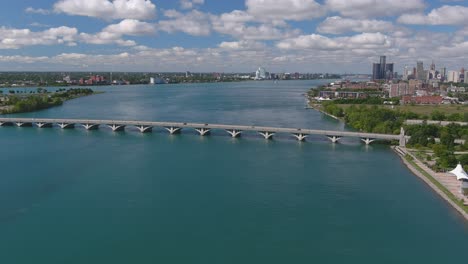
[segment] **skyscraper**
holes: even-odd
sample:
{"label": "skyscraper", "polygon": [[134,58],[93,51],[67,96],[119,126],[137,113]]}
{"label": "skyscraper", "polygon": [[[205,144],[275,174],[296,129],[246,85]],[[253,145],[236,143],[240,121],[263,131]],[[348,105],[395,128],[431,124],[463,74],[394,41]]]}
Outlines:
{"label": "skyscraper", "polygon": [[373,75],[372,79],[375,80],[381,79],[380,78],[380,64],[378,63],[373,63]]}
{"label": "skyscraper", "polygon": [[416,79],[419,80],[425,80],[426,78],[426,76],[424,70],[423,62],[421,61],[417,61],[416,75]]}
{"label": "skyscraper", "polygon": [[387,73],[386,66],[386,56],[380,56],[380,71],[379,76],[380,74],[380,79],[386,79],[386,71]]}
{"label": "skyscraper", "polygon": [[373,63],[372,76],[373,74],[373,80],[382,80],[394,78],[393,77],[394,64],[392,63],[386,63],[386,56],[381,56],[380,59],[380,63]]}

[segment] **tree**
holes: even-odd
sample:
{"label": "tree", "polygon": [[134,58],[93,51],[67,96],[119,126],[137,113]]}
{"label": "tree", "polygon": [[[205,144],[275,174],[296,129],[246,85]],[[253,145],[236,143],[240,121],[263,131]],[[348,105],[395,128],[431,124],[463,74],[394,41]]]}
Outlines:
{"label": "tree", "polygon": [[443,121],[445,120],[445,116],[444,113],[441,112],[437,110],[436,110],[431,113],[431,119],[434,120],[439,121]]}

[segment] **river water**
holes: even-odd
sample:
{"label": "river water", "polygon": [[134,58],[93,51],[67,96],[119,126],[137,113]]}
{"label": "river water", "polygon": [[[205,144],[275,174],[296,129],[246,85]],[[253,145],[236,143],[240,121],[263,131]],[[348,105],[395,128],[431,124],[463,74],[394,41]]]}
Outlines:
{"label": "river water", "polygon": [[[172,136],[159,129],[149,134],[141,134],[131,128],[122,133],[115,133],[105,127],[97,131],[2,127],[0,133],[0,263],[25,264],[40,263],[361,263],[441,263],[466,261],[465,253],[468,242],[468,226],[460,216],[422,182],[410,173],[388,147],[376,145],[367,147],[350,138],[336,145],[321,137],[312,137],[302,144],[284,135],[268,142],[253,133],[234,140],[221,130],[202,138],[191,130]],[[25,117],[106,119],[192,122],[346,130],[340,122],[307,109],[303,94],[319,81],[284,81],[279,83],[265,82],[106,87],[95,88],[106,93],[68,101],[62,106],[38,112],[16,115]]]}

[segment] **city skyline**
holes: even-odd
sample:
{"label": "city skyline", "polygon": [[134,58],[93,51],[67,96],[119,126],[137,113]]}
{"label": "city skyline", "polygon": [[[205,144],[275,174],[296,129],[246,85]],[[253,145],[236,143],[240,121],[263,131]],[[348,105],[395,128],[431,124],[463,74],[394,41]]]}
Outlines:
{"label": "city skyline", "polygon": [[401,0],[388,1],[358,0],[354,1],[336,0],[315,1],[311,0],[239,0],[220,3],[208,0],[159,1],[155,0],[41,0],[16,2],[0,10],[0,71],[141,71],[162,72],[166,71],[229,72],[252,72],[261,66],[272,72],[293,72],[370,73],[369,64],[379,61],[381,55],[387,56],[395,65],[394,72],[402,72],[405,66],[415,65],[418,60],[429,66],[433,60],[450,70],[458,70],[465,66],[468,52],[468,5],[462,1],[429,1],[417,0],[409,2]]}

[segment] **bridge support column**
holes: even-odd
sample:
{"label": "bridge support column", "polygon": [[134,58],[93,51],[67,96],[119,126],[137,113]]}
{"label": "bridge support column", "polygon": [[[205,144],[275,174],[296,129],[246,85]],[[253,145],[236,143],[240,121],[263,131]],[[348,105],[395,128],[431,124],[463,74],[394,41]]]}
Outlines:
{"label": "bridge support column", "polygon": [[16,122],[16,125],[19,127],[32,127],[32,122]]}
{"label": "bridge support column", "polygon": [[152,132],[153,127],[152,126],[148,126],[138,125],[140,126],[136,126],[141,133],[147,133]]}
{"label": "bridge support column", "polygon": [[71,129],[75,127],[75,124],[73,123],[60,123],[58,124],[60,128],[65,129]]}
{"label": "bridge support column", "polygon": [[264,137],[264,138],[268,140],[273,138],[274,134],[274,133],[266,131],[263,131],[258,133]]}
{"label": "bridge support column", "polygon": [[366,145],[370,145],[371,143],[375,141],[375,139],[367,138],[361,138],[361,139]]}
{"label": "bridge support column", "polygon": [[295,138],[299,141],[305,141],[305,140],[308,136],[309,135],[305,135],[301,133],[297,133],[293,134]]}
{"label": "bridge support column", "polygon": [[117,132],[124,131],[125,129],[125,125],[113,124],[109,124],[108,127],[112,129],[113,132]]}
{"label": "bridge support column", "polygon": [[95,130],[99,129],[99,124],[93,124],[88,123],[81,125],[87,130]]}
{"label": "bridge support column", "polygon": [[241,136],[242,131],[238,130],[226,130],[226,132],[230,134],[232,138],[236,138]]}
{"label": "bridge support column", "polygon": [[328,139],[333,143],[338,143],[341,138],[342,137],[334,136],[327,136]]}
{"label": "bridge support column", "polygon": [[9,122],[0,122],[0,127],[5,126],[13,126],[13,123]]}
{"label": "bridge support column", "polygon": [[177,134],[181,132],[181,128],[177,127],[165,127],[165,128],[171,135],[173,134]]}
{"label": "bridge support column", "polygon": [[54,125],[51,123],[44,123],[40,122],[35,124],[38,126],[36,127],[41,128],[50,128]]}
{"label": "bridge support column", "polygon": [[202,128],[197,128],[199,129],[194,129],[201,135],[199,136],[204,136],[209,134],[210,133],[210,129]]}
{"label": "bridge support column", "polygon": [[400,133],[399,146],[402,147],[406,147],[406,145],[407,141],[406,140],[405,131],[403,127],[401,127]]}

